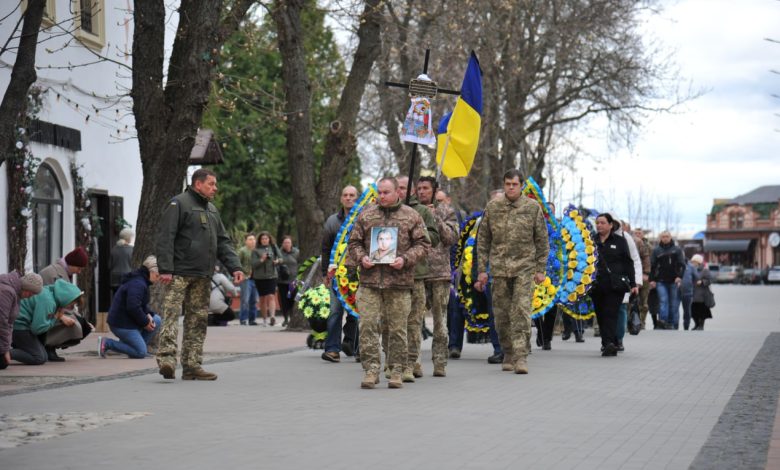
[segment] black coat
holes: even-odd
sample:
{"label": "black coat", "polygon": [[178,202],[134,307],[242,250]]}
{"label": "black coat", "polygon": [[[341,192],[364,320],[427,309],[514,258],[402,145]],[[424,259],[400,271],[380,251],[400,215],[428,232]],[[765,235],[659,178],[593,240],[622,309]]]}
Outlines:
{"label": "black coat", "polygon": [[630,281],[630,287],[636,287],[636,282],[634,274],[634,265],[630,253],[628,245],[624,237],[613,233],[602,243],[599,234],[594,232],[594,240],[598,254],[596,283],[602,288],[610,289],[610,283],[609,270],[614,274],[625,275]]}

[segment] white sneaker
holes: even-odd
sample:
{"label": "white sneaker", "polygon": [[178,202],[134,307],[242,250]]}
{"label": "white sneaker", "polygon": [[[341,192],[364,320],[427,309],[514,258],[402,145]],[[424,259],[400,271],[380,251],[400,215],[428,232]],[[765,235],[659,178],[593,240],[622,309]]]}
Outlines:
{"label": "white sneaker", "polygon": [[97,348],[98,356],[101,358],[106,358],[106,353],[104,344],[104,340],[102,336],[98,336],[97,341]]}

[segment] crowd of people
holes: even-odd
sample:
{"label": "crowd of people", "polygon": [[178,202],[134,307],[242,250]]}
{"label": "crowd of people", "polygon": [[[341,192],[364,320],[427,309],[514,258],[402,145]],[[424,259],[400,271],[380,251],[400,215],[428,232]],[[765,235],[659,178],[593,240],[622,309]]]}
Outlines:
{"label": "crowd of people", "polygon": [[[97,337],[99,357],[113,351],[134,358],[149,357],[151,340],[157,337],[156,358],[161,376],[174,380],[178,361],[182,364],[182,380],[215,380],[217,375],[202,368],[203,344],[208,326],[224,326],[237,317],[241,326],[274,325],[278,306],[286,326],[292,313],[300,253],[289,236],[283,236],[279,247],[268,231],[245,235],[243,246],[236,251],[212,202],[217,190],[216,174],[203,168],[193,174],[190,187],[169,202],[159,223],[155,253],[134,270],[131,266],[133,232],[125,228],[111,254],[113,298],[107,322],[115,338]],[[360,387],[374,389],[383,371],[390,388],[400,388],[424,375],[420,353],[426,313],[433,317],[432,376],[445,378],[448,360],[461,358],[466,312],[454,289],[464,273],[453,271],[452,260],[466,214],[458,210],[433,177],[422,177],[413,183],[404,177],[379,179],[376,202],[362,208],[348,240],[346,265],[361,279],[356,297],[361,317],[348,316],[336,295],[332,295],[322,360],[339,363],[343,354],[355,357],[365,371]],[[562,340],[584,341],[586,323],[554,309],[535,321],[531,319],[531,301],[536,284],[544,283],[549,248],[546,217],[539,203],[522,195],[523,175],[512,169],[504,174],[502,190],[494,191],[478,222],[473,270],[469,275],[477,292],[483,293],[487,303],[489,336],[494,351],[487,361],[515,374],[528,374],[532,326],[537,328],[536,345],[549,351],[557,315],[563,318]],[[598,254],[594,284],[589,293],[595,312],[594,332],[601,338],[601,355],[614,356],[623,351],[631,304],[636,305],[642,330],[649,312],[655,329],[679,329],[681,305],[684,329],[702,330],[714,304],[709,273],[700,254],[687,260],[668,232],[662,232],[657,246],[651,247],[642,230],[633,230],[613,213],[605,212],[594,216],[593,240]],[[55,350],[78,344],[95,328],[77,311],[83,292],[71,281],[89,262],[87,252],[80,246],[38,273],[0,275],[0,368],[14,361],[30,365],[63,360]],[[342,188],[340,210],[328,217],[323,228],[321,273],[327,285],[332,286],[337,266],[328,262],[338,232],[359,197],[356,187]],[[159,283],[164,286],[160,312],[150,309],[150,286]],[[182,313],[184,334],[180,350],[176,339]],[[231,297],[241,296],[238,315],[231,309]]]}

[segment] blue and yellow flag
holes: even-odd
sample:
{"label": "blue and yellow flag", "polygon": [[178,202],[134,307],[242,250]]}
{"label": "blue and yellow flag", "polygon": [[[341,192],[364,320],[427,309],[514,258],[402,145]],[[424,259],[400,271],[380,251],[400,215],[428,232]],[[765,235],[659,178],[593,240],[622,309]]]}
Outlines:
{"label": "blue and yellow flag", "polygon": [[477,57],[472,50],[461,89],[461,93],[452,112],[444,116],[440,122],[438,131],[436,160],[443,174],[451,179],[467,176],[471,169],[478,146],[481,122],[482,104],[482,74]]}

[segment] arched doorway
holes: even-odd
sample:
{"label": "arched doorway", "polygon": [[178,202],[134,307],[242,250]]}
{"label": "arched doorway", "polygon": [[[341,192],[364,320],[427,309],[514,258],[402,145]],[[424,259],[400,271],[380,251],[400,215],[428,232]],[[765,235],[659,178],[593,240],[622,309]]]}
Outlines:
{"label": "arched doorway", "polygon": [[63,193],[55,173],[51,167],[45,163],[40,165],[36,174],[32,197],[33,216],[32,220],[33,250],[33,259],[34,269],[37,273],[43,268],[62,257],[63,243]]}

